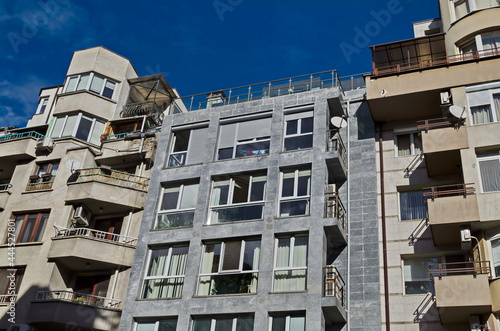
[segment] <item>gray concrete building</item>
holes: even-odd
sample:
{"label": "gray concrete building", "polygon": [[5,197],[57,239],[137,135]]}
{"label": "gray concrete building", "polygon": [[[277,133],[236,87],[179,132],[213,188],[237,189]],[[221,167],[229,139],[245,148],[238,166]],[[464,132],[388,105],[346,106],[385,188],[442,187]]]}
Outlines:
{"label": "gray concrete building", "polygon": [[363,76],[339,79],[336,70],[175,99],[164,119],[120,326],[122,331],[170,331],[174,330],[207,331],[222,330],[317,331],[343,330],[348,322],[350,330],[380,330],[379,259],[377,221],[376,176],[374,127],[365,97]]}

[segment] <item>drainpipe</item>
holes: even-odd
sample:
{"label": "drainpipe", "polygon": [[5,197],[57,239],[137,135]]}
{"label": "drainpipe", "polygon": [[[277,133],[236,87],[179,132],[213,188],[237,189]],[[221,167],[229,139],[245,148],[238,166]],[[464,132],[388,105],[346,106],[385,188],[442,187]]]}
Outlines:
{"label": "drainpipe", "polygon": [[[347,226],[346,224],[347,232],[347,273],[348,287],[349,287],[351,286],[350,276],[351,270],[350,262],[351,258],[350,232],[350,220],[351,216],[350,207],[350,125],[349,121],[350,115],[350,103],[351,99],[348,99],[347,102],[347,147],[346,145],[347,152],[347,212]],[[347,331],[351,330],[350,329],[350,292],[349,288],[348,288],[347,293]]]}
{"label": "drainpipe", "polygon": [[377,130],[379,141],[379,152],[380,174],[380,183],[381,205],[381,218],[382,234],[383,256],[383,266],[384,288],[385,313],[386,327],[386,331],[390,331],[390,321],[389,298],[389,290],[387,252],[386,224],[385,197],[385,184],[383,154],[383,147],[382,130],[380,122],[377,126]]}

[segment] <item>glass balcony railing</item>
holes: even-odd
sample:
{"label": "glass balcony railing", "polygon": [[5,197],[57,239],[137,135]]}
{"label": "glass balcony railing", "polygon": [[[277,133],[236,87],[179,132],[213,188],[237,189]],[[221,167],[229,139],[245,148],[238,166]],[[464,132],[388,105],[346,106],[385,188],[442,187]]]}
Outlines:
{"label": "glass balcony railing", "polygon": [[257,293],[258,272],[249,272],[247,273],[239,273],[219,275],[200,275],[199,279],[198,294],[202,296],[210,295],[245,294]]}
{"label": "glass balcony railing", "polygon": [[222,206],[212,207],[211,224],[218,223],[235,222],[262,219],[264,204],[264,202],[259,202],[259,203],[231,206]]}
{"label": "glass balcony railing", "polygon": [[154,229],[174,228],[178,227],[191,226],[193,225],[194,216],[195,212],[194,210],[188,210],[184,211],[159,212],[157,218],[157,223]]}

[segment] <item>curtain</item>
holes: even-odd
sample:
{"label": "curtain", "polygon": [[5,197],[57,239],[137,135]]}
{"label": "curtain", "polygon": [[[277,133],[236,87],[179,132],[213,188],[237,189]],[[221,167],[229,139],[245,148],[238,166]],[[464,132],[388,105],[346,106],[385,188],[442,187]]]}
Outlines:
{"label": "curtain", "polygon": [[[251,270],[258,270],[259,268],[260,254],[261,249],[260,246],[260,241],[256,241],[254,242],[246,242],[246,251],[248,246],[253,251],[249,252],[249,254],[253,254],[252,264],[251,268],[253,269]],[[252,273],[252,278],[250,286],[250,289],[251,293],[257,293],[258,279],[258,277],[259,273],[254,273],[253,275]],[[243,258],[247,258],[247,255],[245,251],[245,257]],[[243,267],[245,270],[245,265]],[[253,318],[252,321],[253,323]]]}
{"label": "curtain", "polygon": [[100,137],[103,133],[104,131],[105,123],[100,121],[96,120],[94,126],[91,136],[90,141],[90,143],[98,145],[100,144]]}
{"label": "curtain", "polygon": [[55,121],[51,134],[52,139],[53,138],[57,138],[61,136],[61,130],[64,123],[65,117],[57,117]]}
{"label": "curtain", "polygon": [[[172,249],[172,253],[171,257],[170,266],[167,275],[170,276],[184,276],[185,274],[187,260],[188,254],[188,246],[182,247],[176,247]],[[176,278],[169,278],[164,280],[165,284],[164,292],[162,297],[181,297],[184,283],[184,277],[178,277]]]}
{"label": "curtain", "polygon": [[485,105],[483,106],[471,107],[471,111],[473,120],[474,125],[481,124],[489,123],[493,122],[492,114],[491,109],[489,105]]}
{"label": "curtain", "polygon": [[[291,238],[281,238],[277,239],[276,258],[275,267],[278,268],[289,267],[290,251],[290,246]],[[273,291],[287,291],[288,271],[275,271],[274,282],[274,286]]]}
{"label": "curtain", "polygon": [[[220,243],[215,245],[205,245],[205,250],[202,257],[202,263],[201,267],[200,274],[205,274],[212,273],[215,258],[216,250],[220,253]],[[198,290],[198,295],[211,295],[211,289],[213,285],[213,281],[211,276],[200,276]],[[218,245],[218,250],[216,249]]]}
{"label": "curtain", "polygon": [[214,182],[213,186],[212,199],[212,204],[213,206],[220,205],[224,205],[229,203],[228,199],[230,180],[220,180],[222,181],[218,181]]}
{"label": "curtain", "polygon": [[[159,249],[157,250],[153,250],[151,254],[150,266],[149,267],[148,276],[159,276],[163,275],[165,270],[168,257],[168,249]],[[161,285],[162,279],[150,280],[146,279],[144,289],[144,298],[157,298],[161,297],[162,290]]]}
{"label": "curtain", "polygon": [[[500,94],[495,94],[494,96],[493,94],[494,105],[496,117],[496,121],[500,121]],[[500,46],[499,47],[500,49]]]}
{"label": "curtain", "polygon": [[404,135],[399,135],[397,136],[397,140],[398,156],[407,156],[411,155],[410,142],[410,134],[402,134]]}
{"label": "curtain", "polygon": [[400,192],[400,206],[401,220],[415,220],[427,218],[427,213],[426,206],[424,202],[423,193],[422,191],[414,191],[412,192]]}
{"label": "curtain", "polygon": [[500,160],[498,159],[491,160],[479,161],[480,172],[483,190],[485,192],[500,191]]}

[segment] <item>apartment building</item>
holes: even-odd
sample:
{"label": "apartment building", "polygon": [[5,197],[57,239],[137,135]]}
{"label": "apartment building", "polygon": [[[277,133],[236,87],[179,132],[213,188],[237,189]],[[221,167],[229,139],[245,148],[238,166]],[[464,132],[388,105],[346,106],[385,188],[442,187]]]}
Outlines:
{"label": "apartment building", "polygon": [[349,318],[351,330],[380,330],[379,258],[377,226],[374,127],[364,96],[365,90],[363,77],[339,79],[336,70],[185,97],[176,100],[164,119],[120,327],[123,331],[185,331],[243,330],[295,331],[342,330]]}
{"label": "apartment building", "polygon": [[415,38],[371,47],[373,55],[373,72],[367,79],[367,97],[377,129],[377,164],[381,253],[381,293],[383,330],[499,330],[500,296],[500,165],[500,70],[500,2],[485,0],[439,0],[440,18],[414,24]]}
{"label": "apartment building", "polygon": [[3,242],[0,246],[0,317],[0,329],[14,331],[39,330],[117,330],[132,263],[157,143],[164,112],[176,95],[162,75],[139,77],[128,60],[102,47],[98,47],[75,52],[62,85],[40,89],[39,107],[25,128],[3,127],[0,136],[0,234]]}

